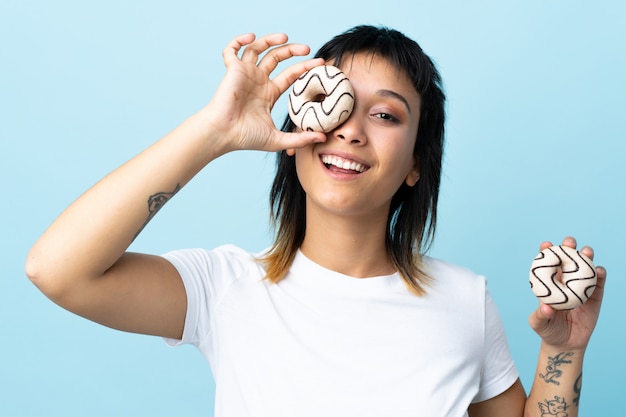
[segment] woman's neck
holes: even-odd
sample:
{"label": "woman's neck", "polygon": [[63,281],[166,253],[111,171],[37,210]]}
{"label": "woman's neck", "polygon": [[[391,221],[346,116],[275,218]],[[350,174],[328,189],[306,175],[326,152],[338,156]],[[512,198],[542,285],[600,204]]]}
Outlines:
{"label": "woman's neck", "polygon": [[307,214],[305,238],[301,247],[303,254],[316,263],[328,269],[350,276],[362,278],[393,274],[396,270],[387,252],[386,243],[386,235],[387,221],[386,217],[380,216],[373,218],[369,216],[360,217],[356,216],[329,215],[308,211]]}

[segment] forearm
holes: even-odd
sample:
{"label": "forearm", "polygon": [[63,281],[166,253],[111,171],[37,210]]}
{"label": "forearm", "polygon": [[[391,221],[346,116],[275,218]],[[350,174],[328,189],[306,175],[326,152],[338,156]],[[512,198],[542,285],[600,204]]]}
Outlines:
{"label": "forearm", "polygon": [[584,351],[555,349],[542,343],[537,368],[532,388],[526,402],[525,411],[525,417],[544,416],[574,417],[578,416],[579,404],[582,382],[582,372]]}
{"label": "forearm", "polygon": [[116,262],[147,223],[162,206],[171,197],[211,160],[228,151],[206,130],[205,115],[201,112],[193,116],[165,137],[105,177],[81,196],[58,217],[31,249],[27,262],[27,273],[42,290],[59,291],[75,284],[78,279],[98,278]]}
{"label": "forearm", "polygon": [[[74,306],[73,311],[109,323],[110,311],[123,307],[127,311],[119,316],[116,324],[123,323],[132,312],[130,306],[137,304],[148,305],[144,321],[151,322],[154,313],[168,315],[171,310],[184,311],[185,298],[178,274],[158,257],[124,255],[132,241],[163,205],[200,170],[217,157],[236,149],[274,151],[297,148],[326,140],[326,136],[319,132],[284,133],[277,129],[271,116],[271,110],[277,99],[298,76],[324,60],[308,60],[291,66],[272,79],[268,76],[281,61],[310,53],[306,45],[286,44],[287,38],[283,33],[256,39],[251,33],[234,38],[223,51],[226,74],[209,104],[161,140],[110,174],[76,200],[48,229],[30,251],[26,263],[27,276],[47,295],[62,306]],[[173,289],[179,293],[174,308],[163,307],[162,298]],[[176,321],[166,333],[173,334],[178,332],[181,323]],[[240,59],[239,52],[249,44],[250,50],[245,59]],[[147,302],[145,292],[152,292]],[[257,55],[267,51],[259,61]]]}

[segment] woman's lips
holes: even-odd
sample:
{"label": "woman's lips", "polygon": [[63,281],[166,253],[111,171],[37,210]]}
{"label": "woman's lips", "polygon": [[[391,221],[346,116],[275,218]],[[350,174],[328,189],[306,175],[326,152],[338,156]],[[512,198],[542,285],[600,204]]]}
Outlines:
{"label": "woman's lips", "polygon": [[336,155],[330,154],[322,154],[320,158],[322,162],[328,169],[335,170],[348,173],[361,173],[365,172],[369,168],[366,164],[344,157]]}

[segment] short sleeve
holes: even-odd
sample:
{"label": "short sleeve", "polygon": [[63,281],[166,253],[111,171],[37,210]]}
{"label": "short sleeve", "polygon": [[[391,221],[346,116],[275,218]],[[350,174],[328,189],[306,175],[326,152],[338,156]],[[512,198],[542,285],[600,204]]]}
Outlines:
{"label": "short sleeve", "polygon": [[512,357],[510,351],[502,321],[496,306],[488,290],[486,290],[485,305],[485,350],[483,361],[479,391],[472,401],[474,403],[481,402],[492,398],[502,393],[512,386],[519,376]]}
{"label": "short sleeve", "polygon": [[236,278],[241,275],[243,261],[251,258],[250,254],[232,245],[226,245],[213,250],[199,249],[189,249],[172,251],[161,256],[167,260],[176,268],[180,275],[185,287],[187,299],[187,308],[183,335],[181,340],[164,338],[165,342],[171,346],[178,346],[184,344],[199,346],[206,341],[211,332],[212,311],[222,295]]}

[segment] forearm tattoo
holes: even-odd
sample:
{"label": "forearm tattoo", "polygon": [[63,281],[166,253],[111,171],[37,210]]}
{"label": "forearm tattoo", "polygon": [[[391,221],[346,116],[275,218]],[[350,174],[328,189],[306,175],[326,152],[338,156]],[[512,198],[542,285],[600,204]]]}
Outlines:
{"label": "forearm tattoo", "polygon": [[545,400],[545,402],[539,402],[538,405],[541,412],[541,417],[548,417],[552,416],[559,417],[569,417],[567,410],[569,406],[565,401],[565,399],[555,395],[553,400]]}
{"label": "forearm tattoo", "polygon": [[543,374],[539,374],[539,377],[548,383],[552,383],[560,386],[560,382],[558,380],[561,376],[563,372],[560,368],[563,365],[572,363],[573,362],[567,358],[573,356],[574,352],[562,352],[557,355],[553,357],[548,357],[548,364],[546,367],[546,372]]}
{"label": "forearm tattoo", "polygon": [[[571,357],[575,354],[572,352],[562,352],[554,356],[548,358],[548,363],[546,367],[545,373],[540,373],[539,377],[547,383],[551,384],[560,385],[559,379],[563,374],[563,367],[572,363]],[[570,405],[566,401],[564,397],[554,396],[554,399],[547,399],[543,402],[539,402],[538,405],[542,417],[568,417]],[[582,383],[582,372],[574,382],[573,389],[575,396],[572,402],[578,408]]]}
{"label": "forearm tattoo", "polygon": [[157,213],[181,188],[180,184],[177,184],[172,192],[159,192],[154,194],[149,197],[147,201],[148,209],[148,214],[147,218],[141,227],[136,233],[134,239],[138,236],[145,227]]}
{"label": "forearm tattoo", "polygon": [[577,396],[573,399],[573,403],[578,407],[582,388],[582,372],[577,378],[574,384],[573,388],[576,395]]}

